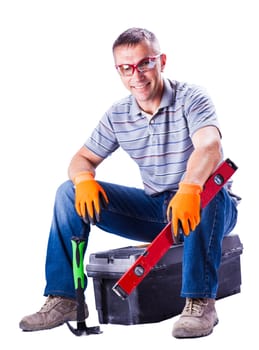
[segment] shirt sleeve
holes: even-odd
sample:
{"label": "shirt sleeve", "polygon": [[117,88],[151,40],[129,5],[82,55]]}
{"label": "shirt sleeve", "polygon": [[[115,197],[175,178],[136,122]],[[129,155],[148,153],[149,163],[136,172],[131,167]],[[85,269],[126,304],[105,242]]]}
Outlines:
{"label": "shirt sleeve", "polygon": [[219,131],[220,135],[221,135],[219,122],[217,116],[215,107],[210,97],[204,88],[197,86],[191,86],[188,90],[186,97],[186,100],[184,106],[184,111],[188,124],[190,135],[191,136],[199,129],[208,126],[215,126]]}
{"label": "shirt sleeve", "polygon": [[93,131],[89,138],[86,140],[85,145],[87,148],[100,157],[105,158],[113,153],[119,146],[119,144],[113,129],[110,117],[111,113],[111,109],[106,112]]}

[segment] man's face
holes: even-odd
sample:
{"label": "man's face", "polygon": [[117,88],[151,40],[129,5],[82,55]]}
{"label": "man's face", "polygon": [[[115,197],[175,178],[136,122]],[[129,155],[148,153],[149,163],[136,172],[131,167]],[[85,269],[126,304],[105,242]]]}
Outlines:
{"label": "man's face", "polygon": [[[123,45],[115,48],[114,53],[115,66],[119,66],[118,69],[122,81],[124,85],[136,99],[138,103],[143,110],[152,108],[153,105],[155,109],[159,106],[163,89],[163,82],[161,73],[164,68],[166,60],[166,56],[163,54],[160,55],[148,42],[144,41],[134,46]],[[155,111],[146,111],[150,113]]]}

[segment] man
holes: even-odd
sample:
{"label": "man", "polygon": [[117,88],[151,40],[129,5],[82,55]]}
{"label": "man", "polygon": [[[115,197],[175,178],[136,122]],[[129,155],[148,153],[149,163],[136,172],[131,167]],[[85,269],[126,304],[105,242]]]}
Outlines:
{"label": "man", "polygon": [[[200,212],[200,194],[207,179],[223,159],[220,128],[212,101],[201,87],[166,79],[162,75],[166,64],[166,55],[160,51],[159,43],[153,32],[140,28],[130,28],[121,34],[113,44],[113,54],[116,68],[124,85],[130,92],[129,96],[112,105],[102,118],[90,137],[74,156],[69,166],[69,180],[60,186],[56,195],[53,219],[50,231],[46,260],[46,285],[44,294],[47,298],[46,302],[39,312],[25,317],[20,321],[20,327],[24,330],[39,330],[53,328],[67,321],[76,320],[76,306],[72,268],[71,237],[82,231],[87,241],[92,224],[105,231],[139,241],[151,242],[164,227],[168,221],[172,221],[172,234],[177,235],[181,227],[184,238],[183,274],[181,296],[186,298],[186,305],[179,319],[174,326],[172,335],[181,338],[205,336],[211,333],[218,320],[215,305],[215,300],[218,284],[217,273],[221,257],[221,246],[223,237],[231,231],[236,224],[237,216],[236,202],[224,187],[202,212]],[[131,188],[95,180],[96,169],[102,161],[119,147],[123,148],[138,165],[143,182],[144,189]]]}

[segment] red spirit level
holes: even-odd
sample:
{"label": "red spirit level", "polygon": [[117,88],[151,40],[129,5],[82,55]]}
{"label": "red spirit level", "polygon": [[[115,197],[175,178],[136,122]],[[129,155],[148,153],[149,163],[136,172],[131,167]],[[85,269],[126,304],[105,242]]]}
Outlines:
{"label": "red spirit level", "polygon": [[[140,283],[153,267],[174,243],[173,235],[171,231],[171,223],[168,223],[165,227],[151,243],[147,247],[143,254],[139,256],[133,265],[125,272],[112,289],[115,293],[123,299],[126,299],[137,285]],[[204,186],[204,188],[201,194],[201,208],[204,208],[220,190],[237,169],[237,167],[230,159],[226,159],[207,180]]]}

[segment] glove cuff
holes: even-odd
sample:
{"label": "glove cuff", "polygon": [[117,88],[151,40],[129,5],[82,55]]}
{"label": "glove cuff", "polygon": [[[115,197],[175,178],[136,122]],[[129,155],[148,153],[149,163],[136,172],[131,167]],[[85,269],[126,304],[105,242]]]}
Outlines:
{"label": "glove cuff", "polygon": [[188,183],[180,182],[179,185],[179,192],[184,193],[200,194],[202,191],[202,186],[198,185],[200,184],[192,183]]}
{"label": "glove cuff", "polygon": [[84,172],[80,172],[72,179],[72,183],[73,181],[74,185],[76,185],[84,181],[93,180],[94,178],[94,177],[93,173],[86,171],[82,171]]}

